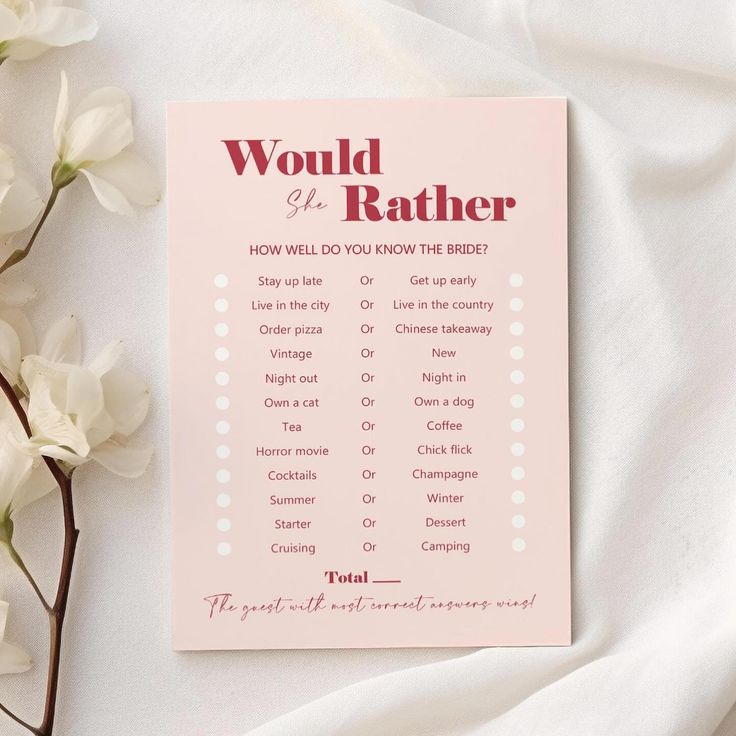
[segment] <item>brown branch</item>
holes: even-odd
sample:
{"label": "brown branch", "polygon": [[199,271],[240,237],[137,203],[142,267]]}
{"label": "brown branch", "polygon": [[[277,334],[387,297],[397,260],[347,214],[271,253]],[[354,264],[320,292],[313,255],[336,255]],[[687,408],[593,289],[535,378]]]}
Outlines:
{"label": "brown branch", "polygon": [[28,255],[36,240],[57,199],[60,189],[58,186],[53,186],[49,199],[38,223],[32,234],[28,243],[23,249],[13,251],[6,261],[0,268],[0,274],[23,260]]}
{"label": "brown branch", "polygon": [[41,736],[41,731],[37,728],[33,726],[26,722],[0,703],[0,710],[17,723],[28,730],[32,733],[37,734],[37,736]]}
{"label": "brown branch", "polygon": [[19,420],[27,436],[30,438],[32,433],[26,414],[17,396],[13,387],[0,370],[0,387],[11,405]]}
{"label": "brown branch", "polygon": [[56,598],[49,617],[50,627],[50,653],[44,714],[40,730],[41,736],[52,736],[56,707],[61,657],[62,631],[65,618],[74,560],[79,531],[75,526],[71,477],[66,477],[54,461],[54,464],[62,478],[58,478],[61,491],[65,532],[63,552]]}
{"label": "brown branch", "polygon": [[[71,476],[66,476],[58,462],[43,455],[44,461],[60,488],[62,502],[64,525],[64,545],[56,597],[53,605],[49,611],[50,650],[44,714],[41,726],[37,728],[30,726],[0,704],[0,709],[37,736],[52,736],[56,709],[61,657],[62,631],[65,618],[73,568],[74,559],[79,531],[76,527],[74,514]],[[32,433],[28,418],[12,386],[0,371],[0,387],[14,410],[29,439]],[[36,229],[37,233],[53,203],[50,199],[47,211]]]}
{"label": "brown branch", "polygon": [[37,583],[24,562],[22,558],[13,545],[12,541],[8,541],[8,548],[11,558],[19,568],[26,578],[42,604],[47,613],[51,612],[51,607]]}

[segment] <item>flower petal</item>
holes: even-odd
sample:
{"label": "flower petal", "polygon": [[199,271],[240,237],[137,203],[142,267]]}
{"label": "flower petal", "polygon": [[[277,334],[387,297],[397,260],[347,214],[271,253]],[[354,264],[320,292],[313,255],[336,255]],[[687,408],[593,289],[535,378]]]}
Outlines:
{"label": "flower petal", "polygon": [[52,325],[47,332],[40,350],[40,356],[53,363],[64,363],[79,364],[81,359],[81,338],[78,321],[74,315],[69,315],[59,320]]}
{"label": "flower petal", "polygon": [[[16,470],[25,469],[29,456],[31,460],[31,469],[27,478],[23,475],[19,480],[18,486],[11,497],[0,493],[0,513],[5,513],[8,508],[14,513],[56,488],[56,482],[42,458],[37,454],[37,450],[28,443],[25,432],[17,417],[7,401],[3,408],[0,407],[0,436],[3,440],[3,445],[0,449],[1,462],[0,468],[11,463],[16,466]],[[13,484],[11,481],[5,488],[12,488]]]}
{"label": "flower petal", "polygon": [[31,667],[31,662],[28,654],[21,649],[4,641],[9,608],[9,604],[4,601],[0,601],[0,674],[13,674],[26,671]]}
{"label": "flower petal", "polygon": [[75,424],[85,435],[99,414],[104,411],[104,398],[102,386],[99,378],[86,368],[77,367],[70,372],[67,384],[67,391],[65,413],[76,417]]}
{"label": "flower petal", "polygon": [[89,446],[93,447],[102,443],[111,437],[115,429],[115,422],[106,409],[102,385],[100,380],[89,368],[76,368],[70,373],[67,386],[66,413],[74,418],[74,425],[85,434]]}
{"label": "flower petal", "polygon": [[109,440],[90,450],[89,457],[99,463],[112,472],[123,477],[134,478],[139,477],[144,472],[150,461],[153,451],[152,447],[135,448],[121,445],[113,440]]}
{"label": "flower petal", "polygon": [[96,178],[104,180],[120,191],[128,202],[143,206],[152,206],[160,201],[161,195],[158,173],[150,163],[136,154],[127,151],[123,151],[113,158],[90,166],[89,170]]}
{"label": "flower petal", "polygon": [[61,80],[53,131],[54,144],[58,155],[62,157],[63,153],[64,133],[68,116],[69,103],[68,88],[68,80],[65,72],[61,70]]}
{"label": "flower petal", "polygon": [[90,448],[84,432],[77,428],[69,416],[61,411],[52,399],[50,384],[41,378],[37,378],[30,387],[30,396],[28,410],[28,418],[34,435],[29,440],[34,446],[39,447],[42,454],[51,455],[45,448],[49,445],[55,445],[66,449],[82,458],[86,458],[89,453]]}
{"label": "flower petal", "polygon": [[0,42],[15,39],[20,29],[20,19],[11,9],[4,5],[0,5]]}
{"label": "flower petal", "polygon": [[104,179],[95,176],[89,171],[85,169],[81,169],[81,173],[85,175],[90,184],[92,190],[100,204],[109,211],[124,215],[131,218],[135,216],[135,212],[123,193],[112,184]]}
{"label": "flower petal", "polygon": [[0,197],[0,233],[10,233],[22,230],[29,226],[35,219],[41,210],[43,203],[31,181],[21,174],[6,188]]}
{"label": "flower petal", "polygon": [[[6,56],[11,59],[16,60],[26,60],[36,58],[50,48],[46,45],[35,41],[28,40],[28,35],[35,28],[37,20],[36,7],[36,2],[26,0],[20,13],[18,13],[18,8],[17,3],[15,12],[19,15],[20,25],[15,37],[8,45]],[[7,0],[3,4],[8,5]]]}
{"label": "flower petal", "polygon": [[3,641],[0,644],[0,674],[16,674],[28,671],[32,665],[29,655],[22,649],[16,646]]}
{"label": "flower petal", "polygon": [[81,465],[88,461],[89,457],[80,455],[66,448],[51,444],[49,445],[40,444],[34,446],[41,455],[58,460],[62,461],[74,467]]}
{"label": "flower petal", "polygon": [[4,306],[17,307],[23,306],[34,299],[38,295],[38,290],[23,281],[0,279],[0,305]]}
{"label": "flower petal", "polygon": [[123,347],[123,343],[118,339],[107,344],[91,362],[88,367],[90,371],[100,378],[110,370],[112,369],[119,359],[122,353]]}
{"label": "flower petal", "polygon": [[49,386],[50,395],[56,407],[61,410],[66,403],[66,387],[69,374],[75,366],[71,364],[50,362],[40,355],[32,354],[23,356],[21,364],[21,376],[31,392],[37,384]]}
{"label": "flower petal", "polygon": [[111,106],[91,108],[72,120],[64,136],[63,159],[69,164],[75,166],[106,160],[115,156],[133,141],[133,129],[130,115],[123,104],[119,103]]}
{"label": "flower petal", "polygon": [[13,308],[9,309],[0,310],[0,319],[6,322],[14,329],[20,340],[20,344],[21,356],[29,355],[36,352],[36,343],[33,329],[26,315],[18,309]]}
{"label": "flower petal", "polygon": [[115,422],[111,415],[105,410],[98,414],[93,423],[86,431],[87,441],[91,448],[97,447],[113,437],[115,428]]}
{"label": "flower petal", "polygon": [[0,371],[7,380],[14,386],[18,383],[21,358],[21,353],[20,340],[14,329],[6,321],[0,321]]}
{"label": "flower petal", "polygon": [[16,61],[25,61],[35,59],[39,57],[49,49],[47,45],[36,41],[32,41],[21,37],[9,43],[8,47],[5,53],[8,59]]}
{"label": "flower petal", "polygon": [[112,86],[107,86],[95,90],[86,95],[77,105],[74,109],[71,118],[74,120],[83,114],[96,108],[111,108],[121,104],[128,118],[132,118],[132,105],[130,97],[124,89]]}
{"label": "flower petal", "polygon": [[39,456],[34,459],[33,466],[29,477],[18,490],[13,498],[11,506],[11,511],[14,515],[21,509],[31,504],[49,493],[57,487],[57,483],[43,459]]}
{"label": "flower petal", "polygon": [[20,440],[25,440],[27,436],[25,431],[13,408],[8,401],[0,401],[0,437],[4,437],[8,433],[12,433],[12,435]]}
{"label": "flower petal", "polygon": [[22,448],[8,427],[4,425],[0,448],[0,517],[4,516],[12,506],[13,498],[18,490],[29,478],[33,464],[33,459],[30,453]]}
{"label": "flower petal", "polygon": [[4,185],[9,183],[15,176],[15,166],[14,153],[5,145],[0,147],[0,184]]}
{"label": "flower petal", "polygon": [[26,36],[36,25],[37,8],[38,4],[37,0],[3,0],[3,5],[13,8],[13,11],[18,15],[20,22],[20,27],[17,36],[19,38]]}
{"label": "flower petal", "polygon": [[91,40],[97,33],[98,25],[95,19],[84,11],[67,7],[42,7],[37,9],[35,29],[27,36],[30,40],[42,43],[51,47],[65,47],[83,41]]}
{"label": "flower petal", "polygon": [[119,368],[113,368],[101,378],[105,407],[115,422],[114,431],[120,435],[127,436],[133,433],[143,422],[147,414],[150,403],[150,392],[144,381],[129,371]]}
{"label": "flower petal", "polygon": [[[12,492],[14,483],[6,479],[0,486],[9,492],[0,492],[0,514],[6,513],[8,509],[13,514],[53,490],[57,484],[45,463],[38,453],[38,449],[27,440],[25,431],[8,401],[0,404],[0,437],[4,443],[0,447],[0,473],[10,470],[14,466],[16,471],[25,470],[27,458],[31,458],[31,469],[27,479],[24,474],[19,478],[18,487]],[[15,449],[19,447],[20,455],[15,457]]]}

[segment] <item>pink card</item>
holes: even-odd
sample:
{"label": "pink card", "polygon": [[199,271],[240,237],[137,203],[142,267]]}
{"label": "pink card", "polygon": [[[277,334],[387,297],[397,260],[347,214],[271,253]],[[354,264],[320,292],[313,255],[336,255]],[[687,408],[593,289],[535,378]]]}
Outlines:
{"label": "pink card", "polygon": [[173,478],[173,636],[176,649],[565,645],[571,643],[568,464],[566,102],[558,98],[469,98],[263,102],[170,103],[168,111],[172,470]]}

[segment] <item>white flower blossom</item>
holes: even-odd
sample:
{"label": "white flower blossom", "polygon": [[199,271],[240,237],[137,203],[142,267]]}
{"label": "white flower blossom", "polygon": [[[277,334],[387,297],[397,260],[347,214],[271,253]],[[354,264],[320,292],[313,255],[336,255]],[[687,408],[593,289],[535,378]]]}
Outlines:
{"label": "white flower blossom", "polygon": [[[26,433],[9,401],[0,392],[0,542],[8,543],[13,530],[7,528],[7,522],[15,511],[26,506],[52,490],[57,484],[41,457],[35,457],[23,445],[26,439]],[[0,283],[0,371],[15,390],[22,394],[26,392],[20,374],[22,355],[36,353],[35,337],[31,326],[24,314],[16,307],[23,306],[35,296],[35,290],[26,284],[2,279]]]}
{"label": "white flower blossom", "polygon": [[0,310],[11,308],[24,307],[37,296],[38,292],[34,287],[30,286],[27,282],[0,277]]}
{"label": "white flower blossom", "polygon": [[63,71],[54,129],[54,140],[58,157],[53,174],[54,185],[58,188],[68,185],[80,172],[87,178],[95,195],[102,206],[111,211],[131,216],[134,211],[132,205],[151,206],[161,199],[157,172],[148,162],[125,149],[134,141],[130,98],[124,90],[113,87],[100,88],[86,96],[73,111],[69,114],[68,81]]}
{"label": "white flower blossom", "polygon": [[36,346],[34,332],[27,318],[20,308],[35,298],[37,291],[25,282],[0,277],[0,371],[13,387],[20,386],[20,366],[23,355],[36,353]]}
{"label": "white flower blossom", "polygon": [[4,416],[1,426],[0,443],[0,543],[9,544],[12,537],[12,518],[15,513],[48,493],[57,485],[41,456],[33,455],[30,449],[17,437],[24,433],[19,425],[15,431],[10,429],[11,421],[9,416]]}
{"label": "white flower blossom", "polygon": [[65,47],[94,38],[98,29],[97,23],[92,16],[82,10],[62,6],[58,0],[0,0],[0,61],[7,59],[16,60],[28,60],[36,58],[52,47]]}
{"label": "white flower blossom", "polygon": [[[42,457],[27,446],[26,432],[9,400],[0,392],[0,543],[10,544],[13,530],[11,516],[17,511],[50,492],[57,484]],[[22,305],[33,295],[33,291],[27,286],[0,281],[0,371],[21,397],[21,403],[26,403],[22,395],[26,389],[19,374],[22,355],[35,352],[35,337],[28,321],[20,310],[13,308],[4,308],[3,297],[11,305]]]}
{"label": "white flower blossom", "polygon": [[143,473],[151,457],[152,448],[128,446],[128,438],[141,424],[147,415],[150,399],[148,388],[142,380],[116,365],[122,351],[122,343],[112,342],[87,366],[80,365],[81,348],[77,322],[74,317],[68,317],[54,325],[44,341],[39,354],[23,357],[21,375],[29,391],[28,416],[33,435],[27,444],[35,451],[63,462],[74,468],[92,459],[118,475],[135,478]]}
{"label": "white flower blossom", "polygon": [[24,171],[17,166],[13,151],[6,146],[0,145],[0,241],[6,240],[9,235],[25,229],[35,220],[41,209],[43,204],[35,188]]}
{"label": "white flower blossom", "polygon": [[[25,352],[35,352],[35,343],[30,325],[26,317],[19,309],[36,296],[36,290],[20,281],[1,277],[0,282],[0,371],[15,387],[19,379],[20,359]],[[27,176],[17,168],[12,150],[0,145],[0,251],[4,250],[4,245],[10,245],[10,235],[28,227],[39,214],[42,204],[37,192]]]}
{"label": "white flower blossom", "polygon": [[0,674],[14,674],[24,672],[31,668],[31,661],[29,655],[22,649],[5,641],[5,632],[8,614],[9,604],[4,601],[0,601]]}

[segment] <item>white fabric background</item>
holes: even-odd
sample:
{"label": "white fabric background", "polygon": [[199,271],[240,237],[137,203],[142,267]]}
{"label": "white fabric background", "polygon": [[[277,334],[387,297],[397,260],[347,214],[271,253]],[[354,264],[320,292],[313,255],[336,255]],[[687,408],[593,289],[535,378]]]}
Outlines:
{"label": "white fabric background", "polygon": [[[79,473],[77,507],[82,532],[65,645],[58,736],[209,736],[252,732],[252,736],[454,736],[695,736],[736,734],[736,717],[726,718],[736,698],[735,389],[736,341],[736,6],[727,0],[497,0],[293,1],[86,0],[102,27],[96,42],[49,54],[39,61],[0,67],[1,140],[12,142],[44,180],[52,155],[50,133],[60,65],[69,71],[73,93],[112,82],[128,88],[135,99],[139,150],[164,168],[164,100],[189,99],[560,94],[570,96],[570,228],[574,588],[574,644],[571,648],[304,652],[171,653],[169,645],[169,488],[167,467],[166,228],[164,205],[131,224],[100,210],[82,180],[69,189],[23,271],[44,293],[32,313],[38,326],[68,310],[82,316],[91,349],[118,335],[127,342],[127,364],[149,378],[156,401],[146,433],[158,446],[154,465],[140,482],[125,482],[90,467]],[[45,641],[37,635],[44,622],[24,584],[5,578],[6,593],[16,602],[10,637],[29,644],[39,664],[32,674],[0,680],[1,699],[32,717],[27,694],[43,685]],[[27,513],[18,533],[35,569],[51,570],[59,539],[58,504],[48,498]],[[0,735],[24,733],[1,720]]]}

